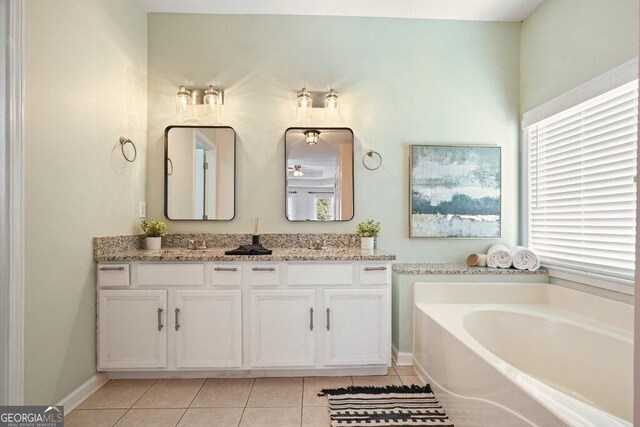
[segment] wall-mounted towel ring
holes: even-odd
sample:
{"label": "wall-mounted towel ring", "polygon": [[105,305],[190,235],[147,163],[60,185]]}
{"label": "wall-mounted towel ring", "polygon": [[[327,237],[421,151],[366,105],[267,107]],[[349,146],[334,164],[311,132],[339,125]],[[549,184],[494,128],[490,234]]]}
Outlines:
{"label": "wall-mounted towel ring", "polygon": [[167,175],[170,176],[173,174],[174,166],[173,168],[173,163],[171,159],[172,158],[167,158]]}
{"label": "wall-mounted towel ring", "polygon": [[377,152],[373,150],[368,150],[363,157],[363,164],[366,169],[371,170],[377,170],[382,164],[382,156]]}
{"label": "wall-mounted towel ring", "polygon": [[[136,160],[137,156],[137,150],[135,144],[128,138],[120,136],[119,140],[121,147],[121,151],[125,160],[129,162],[133,162]],[[131,144],[132,148],[133,146],[134,153],[132,158],[128,157],[125,152],[124,148],[126,144]]]}

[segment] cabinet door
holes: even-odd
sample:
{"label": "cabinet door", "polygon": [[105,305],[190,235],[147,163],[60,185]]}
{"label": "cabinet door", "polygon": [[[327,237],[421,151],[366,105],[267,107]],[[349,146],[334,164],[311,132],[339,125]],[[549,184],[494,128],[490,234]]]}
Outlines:
{"label": "cabinet door", "polygon": [[372,290],[324,290],[324,321],[323,328],[325,336],[325,365],[352,365],[387,364],[389,360],[389,328],[388,289],[376,289]]}
{"label": "cabinet door", "polygon": [[315,337],[314,333],[315,323],[314,315],[315,295],[315,290],[299,290],[295,291],[281,290],[256,290],[251,292],[251,362],[253,367],[314,366],[315,362]]}
{"label": "cabinet door", "polygon": [[173,326],[176,334],[176,367],[181,368],[200,368],[241,367],[242,363],[241,304],[241,290],[215,291],[194,291],[175,291],[176,300],[173,312],[174,320]]}
{"label": "cabinet door", "polygon": [[98,369],[127,368],[159,368],[166,367],[166,306],[167,296],[165,290],[100,290],[98,294],[98,315],[99,319],[98,340]]}

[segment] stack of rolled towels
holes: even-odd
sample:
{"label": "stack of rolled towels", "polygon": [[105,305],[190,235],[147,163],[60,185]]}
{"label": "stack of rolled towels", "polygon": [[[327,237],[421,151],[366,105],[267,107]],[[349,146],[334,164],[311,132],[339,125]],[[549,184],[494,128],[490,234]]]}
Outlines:
{"label": "stack of rolled towels", "polygon": [[517,269],[522,270],[537,271],[540,267],[540,263],[539,259],[535,253],[527,248],[522,246],[514,246],[508,247],[502,244],[494,244],[488,249],[487,254],[479,254],[475,253],[470,255],[467,259],[468,266],[486,266],[496,268],[509,268],[513,266]]}

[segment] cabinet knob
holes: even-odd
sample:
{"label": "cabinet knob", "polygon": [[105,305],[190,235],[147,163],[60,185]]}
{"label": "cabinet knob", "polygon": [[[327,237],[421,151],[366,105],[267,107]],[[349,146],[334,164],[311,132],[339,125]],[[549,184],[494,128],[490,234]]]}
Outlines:
{"label": "cabinet knob", "polygon": [[100,267],[99,270],[102,271],[122,271],[126,268],[122,266],[115,266],[113,267]]}
{"label": "cabinet knob", "polygon": [[179,308],[175,308],[175,331],[178,331],[180,327],[179,320],[179,314],[180,310]]}
{"label": "cabinet knob", "polygon": [[381,267],[366,267],[365,266],[364,271],[386,271],[387,269],[388,268],[383,266]]}
{"label": "cabinet knob", "polygon": [[253,266],[252,271],[257,271],[255,272],[262,271],[271,272],[275,271],[275,268],[273,267],[254,267]]}
{"label": "cabinet knob", "polygon": [[326,321],[326,328],[328,332],[330,329],[330,308],[327,308],[326,311],[327,320]]}
{"label": "cabinet knob", "polygon": [[215,266],[214,271],[232,272],[236,272],[237,270],[237,268],[235,267],[216,267]]}
{"label": "cabinet knob", "polygon": [[313,313],[314,312],[313,308],[310,308],[310,331],[313,331],[314,326],[314,322]]}

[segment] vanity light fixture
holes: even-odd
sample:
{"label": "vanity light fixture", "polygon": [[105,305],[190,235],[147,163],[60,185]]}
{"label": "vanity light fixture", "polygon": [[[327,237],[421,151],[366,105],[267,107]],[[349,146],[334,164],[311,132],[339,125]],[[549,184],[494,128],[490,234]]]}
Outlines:
{"label": "vanity light fixture", "polygon": [[339,117],[339,94],[332,88],[328,92],[310,91],[305,87],[297,93],[296,101],[297,113],[298,117],[307,119],[318,118],[322,115],[327,119],[335,119]]}
{"label": "vanity light fixture", "polygon": [[300,109],[312,108],[313,104],[313,101],[311,95],[307,90],[308,89],[304,88],[297,94],[297,107]]}
{"label": "vanity light fixture", "polygon": [[179,114],[183,114],[188,112],[191,104],[191,100],[192,100],[190,91],[186,90],[185,86],[181,85],[176,95],[176,109]]}
{"label": "vanity light fixture", "polygon": [[337,92],[333,89],[332,89],[325,95],[324,106],[325,108],[332,109],[337,109],[338,107],[338,96]]}
{"label": "vanity light fixture", "polygon": [[202,113],[219,115],[221,107],[224,103],[223,90],[214,88],[213,84],[205,88],[192,87],[188,88],[183,85],[181,85],[176,95],[176,109],[179,115],[189,113],[195,114]]}
{"label": "vanity light fixture", "polygon": [[211,85],[205,90],[203,99],[203,103],[207,111],[208,112],[212,112],[222,104],[221,99],[220,92]]}
{"label": "vanity light fixture", "polygon": [[317,130],[307,130],[303,132],[305,137],[305,140],[308,145],[316,145],[319,141],[319,136],[321,132]]}
{"label": "vanity light fixture", "polygon": [[295,165],[294,167],[293,176],[298,177],[300,177],[304,175],[304,173],[302,169],[302,165]]}

